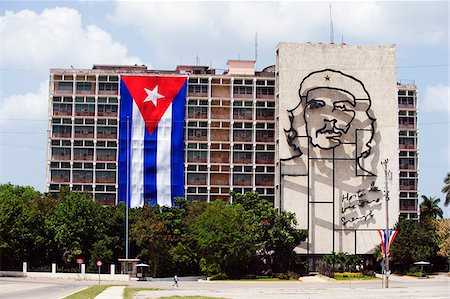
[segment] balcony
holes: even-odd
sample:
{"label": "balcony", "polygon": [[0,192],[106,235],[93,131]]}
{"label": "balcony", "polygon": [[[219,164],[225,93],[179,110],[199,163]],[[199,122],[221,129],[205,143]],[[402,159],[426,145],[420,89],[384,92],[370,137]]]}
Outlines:
{"label": "balcony", "polygon": [[219,97],[226,98],[230,98],[230,87],[225,85],[212,85],[212,97]]}
{"label": "balcony", "polygon": [[97,138],[100,139],[115,139],[117,138],[117,134],[113,133],[109,134],[105,134],[97,133]]}
{"label": "balcony", "polygon": [[267,136],[257,136],[256,138],[256,142],[274,142],[274,137],[272,136],[273,137]]}
{"label": "balcony", "polygon": [[52,137],[57,138],[71,138],[71,133],[59,133],[53,132],[52,135]]}
{"label": "balcony", "polygon": [[415,108],[414,104],[399,104],[398,106],[399,108],[408,109],[415,109]]}
{"label": "balcony", "polygon": [[255,162],[257,164],[274,164],[274,159],[268,159],[270,158],[264,159],[266,158],[259,158],[261,159],[256,159]]}
{"label": "balcony", "polygon": [[80,155],[74,156],[74,160],[80,160],[84,161],[89,160],[87,161],[92,161],[94,157],[91,153],[91,155],[87,154],[83,155]]}
{"label": "balcony", "polygon": [[98,116],[105,117],[117,117],[118,113],[117,115],[117,112],[100,112],[99,110],[98,115]]}
{"label": "balcony", "polygon": [[225,186],[229,186],[229,175],[227,174],[211,174],[210,184],[213,185]]}
{"label": "balcony", "polygon": [[206,185],[206,179],[202,180],[188,179],[187,182],[188,185]]}
{"label": "balcony", "polygon": [[207,159],[206,158],[198,157],[188,157],[187,160],[187,162],[194,163],[206,163],[207,161]]}
{"label": "balcony", "polygon": [[399,188],[400,186],[400,190],[417,190],[415,185],[400,185]]}
{"label": "balcony", "polygon": [[400,207],[400,212],[416,212],[417,210],[416,206],[414,205],[401,204]]}
{"label": "balcony", "polygon": [[233,161],[233,163],[240,164],[252,164],[252,159],[250,158],[234,158]]}
{"label": "balcony", "polygon": [[91,183],[93,182],[93,178],[91,177],[74,177],[73,182],[74,183]]}
{"label": "balcony", "polygon": [[97,155],[97,161],[114,161],[116,160],[116,156],[114,155]]}
{"label": "balcony", "polygon": [[70,154],[66,155],[53,155],[51,156],[51,160],[70,160],[71,158]]}
{"label": "balcony", "polygon": [[252,184],[251,180],[250,180],[237,179],[233,181],[233,185],[236,186],[251,186]]}
{"label": "balcony", "polygon": [[415,146],[416,145],[408,144],[399,144],[399,148],[401,149],[408,150],[414,150],[416,149]]}
{"label": "balcony", "polygon": [[67,177],[52,177],[51,180],[52,183],[67,183],[71,180],[70,179],[67,175]]}
{"label": "balcony", "polygon": [[227,152],[218,152],[220,153],[215,152],[211,152],[211,157],[210,155],[211,163],[229,163],[230,159],[229,158],[229,153]]}
{"label": "balcony", "polygon": [[211,110],[211,118],[214,119],[229,119],[230,115],[230,110],[229,108],[217,107],[213,107]]}
{"label": "balcony", "polygon": [[274,186],[274,181],[272,180],[256,180],[255,185],[258,186]]}
{"label": "balcony", "polygon": [[401,169],[411,170],[415,170],[416,169],[415,165],[405,164],[400,164],[399,167]]}
{"label": "balcony", "polygon": [[96,178],[95,182],[98,183],[108,183],[115,184],[117,179],[113,178],[97,177]]}
{"label": "balcony", "polygon": [[81,133],[81,132],[79,133],[75,132],[75,136],[74,136],[75,138],[86,139],[90,139],[94,138],[94,134],[93,132],[91,133]]}
{"label": "balcony", "polygon": [[268,121],[273,120],[271,121],[275,120],[275,118],[273,114],[271,115],[256,115],[256,119],[259,120],[270,120]]}
{"label": "balcony", "polygon": [[416,129],[416,126],[413,124],[399,124],[399,128],[401,129],[410,130]]}
{"label": "balcony", "polygon": [[70,116],[72,115],[72,111],[70,110],[71,111],[65,110],[67,111],[53,111],[53,116]]}

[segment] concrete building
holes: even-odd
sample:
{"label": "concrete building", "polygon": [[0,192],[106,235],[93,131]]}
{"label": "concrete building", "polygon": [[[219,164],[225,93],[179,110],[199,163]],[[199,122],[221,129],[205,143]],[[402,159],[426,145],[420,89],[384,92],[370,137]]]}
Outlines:
{"label": "concrete building", "polygon": [[218,198],[230,200],[230,191],[242,192],[255,191],[273,203],[275,195],[274,189],[275,123],[274,117],[275,111],[274,91],[275,83],[273,66],[256,73],[254,67],[255,61],[229,60],[227,71],[217,75],[215,70],[202,66],[179,66],[173,71],[148,70],[146,66],[108,66],[96,65],[91,69],[50,69],[49,121],[47,183],[47,192],[56,192],[64,185],[72,190],[90,192],[101,204],[114,204],[118,202],[117,193],[117,146],[120,98],[120,76],[124,74],[147,75],[184,75],[188,77],[185,124],[185,193],[187,198],[208,201]]}
{"label": "concrete building", "polygon": [[118,66],[96,65],[91,69],[50,69],[47,186],[47,192],[57,192],[64,185],[72,190],[89,192],[101,203],[107,205],[119,202],[118,193],[117,154],[121,75],[180,75],[188,77],[185,122],[185,195],[190,200],[210,201],[216,199],[230,200],[230,191],[242,192],[255,191],[281,209],[296,212],[300,228],[310,229],[309,239],[298,249],[298,253],[321,255],[335,250],[368,255],[379,241],[377,230],[386,227],[385,179],[382,161],[388,159],[389,181],[389,226],[393,226],[399,217],[418,218],[417,98],[415,85],[396,81],[395,46],[362,46],[311,44],[281,44],[276,49],[276,65],[256,72],[254,61],[228,60],[228,69],[221,73],[206,66],[179,66],[174,70],[150,70],[145,66]]}
{"label": "concrete building", "polygon": [[405,82],[401,81],[397,83],[398,94],[399,124],[399,182],[400,192],[399,196],[400,204],[400,218],[418,219],[418,212],[419,208],[418,203],[418,153],[418,133],[417,120],[418,116],[417,89],[414,81]]}
{"label": "concrete building", "polygon": [[[277,195],[276,206],[296,213],[300,227],[309,230],[308,240],[297,248],[297,253],[311,255],[323,255],[332,252],[348,252],[352,254],[370,254],[379,242],[378,230],[395,225],[399,215],[399,122],[396,79],[396,51],[394,46],[356,46],[328,44],[298,44],[280,43],[277,48],[276,75],[276,145]],[[386,209],[385,189],[389,190],[389,209]],[[386,176],[382,163],[388,160]]]}

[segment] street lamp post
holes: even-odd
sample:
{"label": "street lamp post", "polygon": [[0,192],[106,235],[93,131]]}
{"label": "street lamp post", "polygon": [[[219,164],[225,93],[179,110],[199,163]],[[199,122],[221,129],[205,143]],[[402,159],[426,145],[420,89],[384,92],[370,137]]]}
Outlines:
{"label": "street lamp post", "polygon": [[385,176],[385,200],[386,222],[386,228],[385,247],[384,251],[385,271],[385,282],[384,284],[385,288],[389,288],[389,258],[388,254],[390,238],[389,223],[389,210],[388,206],[389,198],[388,181],[390,173],[389,174],[388,167],[388,159],[386,159],[380,163],[384,166],[383,167]]}

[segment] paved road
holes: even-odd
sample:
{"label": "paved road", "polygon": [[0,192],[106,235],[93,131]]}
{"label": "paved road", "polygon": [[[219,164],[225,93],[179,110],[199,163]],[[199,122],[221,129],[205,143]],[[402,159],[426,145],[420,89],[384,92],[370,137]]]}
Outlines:
{"label": "paved road", "polygon": [[[136,299],[155,298],[166,296],[190,296],[197,295],[235,299],[320,299],[332,298],[337,299],[370,299],[392,299],[396,298],[405,299],[423,298],[444,299],[450,298],[450,277],[442,276],[429,279],[397,278],[391,278],[390,289],[381,289],[381,280],[373,281],[348,282],[328,281],[316,277],[302,278],[303,282],[200,282],[184,281],[180,277],[180,288],[172,287],[172,280],[145,282],[132,281],[128,283],[131,287],[160,288],[160,291],[142,291],[137,293]],[[0,298],[17,299],[32,299],[36,298],[57,299],[96,283],[83,281],[44,280],[17,278],[0,278]],[[125,284],[122,282],[109,282],[106,284]]]}
{"label": "paved road", "polygon": [[96,282],[77,282],[58,280],[43,280],[20,278],[6,278],[2,277],[0,280],[0,298],[15,299],[42,299],[61,298],[72,293],[91,285]]}
{"label": "paved road", "polygon": [[137,293],[136,299],[151,298],[157,298],[167,296],[192,296],[197,295],[235,299],[301,299],[305,298],[316,299],[346,299],[350,298],[357,299],[387,299],[402,298],[406,299],[421,298],[446,299],[450,299],[450,279],[447,277],[438,277],[431,279],[417,279],[405,278],[393,279],[390,284],[390,289],[385,289],[381,288],[381,281],[340,282],[334,281],[328,281],[313,279],[305,279],[304,282],[210,282],[204,283],[186,282],[180,281],[180,286],[178,289],[171,286],[170,282],[144,282],[140,287],[156,287],[165,288],[165,290],[155,291],[144,291]]}

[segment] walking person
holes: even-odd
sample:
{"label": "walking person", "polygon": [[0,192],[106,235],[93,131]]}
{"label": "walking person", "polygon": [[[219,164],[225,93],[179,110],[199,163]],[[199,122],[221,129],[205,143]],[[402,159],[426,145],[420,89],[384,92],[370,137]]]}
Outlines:
{"label": "walking person", "polygon": [[173,288],[175,286],[179,287],[178,284],[178,278],[176,274],[174,277],[174,281]]}

